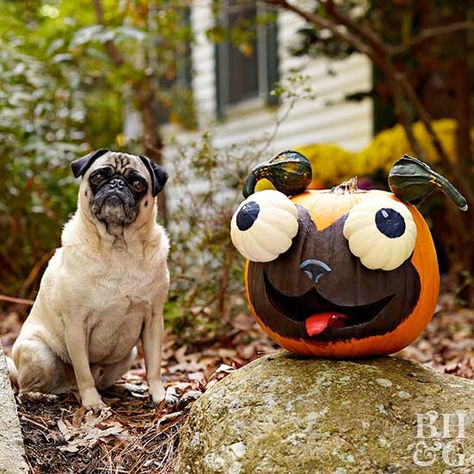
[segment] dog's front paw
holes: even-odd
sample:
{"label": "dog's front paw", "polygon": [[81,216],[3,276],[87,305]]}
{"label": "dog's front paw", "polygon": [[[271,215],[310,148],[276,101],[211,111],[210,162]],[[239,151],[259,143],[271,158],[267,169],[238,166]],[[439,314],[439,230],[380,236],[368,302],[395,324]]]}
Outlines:
{"label": "dog's front paw", "polygon": [[98,412],[108,407],[103,401],[95,388],[90,388],[81,391],[80,393],[83,407],[87,410],[93,410],[94,412]]}
{"label": "dog's front paw", "polygon": [[149,381],[149,393],[155,405],[157,405],[161,403],[165,398],[166,393],[163,385],[161,381],[159,380],[155,380],[157,381]]}

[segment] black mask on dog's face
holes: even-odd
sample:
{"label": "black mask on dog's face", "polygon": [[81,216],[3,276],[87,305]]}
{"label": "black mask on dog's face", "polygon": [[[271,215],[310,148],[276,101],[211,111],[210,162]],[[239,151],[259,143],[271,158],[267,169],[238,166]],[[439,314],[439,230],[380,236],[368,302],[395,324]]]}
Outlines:
{"label": "black mask on dog's face", "polygon": [[[75,176],[83,176],[89,168],[93,168],[88,177],[88,182],[91,194],[89,198],[89,205],[92,215],[108,226],[129,226],[137,219],[140,209],[141,203],[148,193],[149,186],[146,177],[136,164],[136,160],[133,156],[120,153],[112,153],[110,158],[94,169],[92,165],[101,156],[106,154],[109,150],[98,150],[72,163],[71,167]],[[139,158],[151,176],[151,193],[154,198],[163,188],[168,178],[167,171],[144,156],[140,156]]]}
{"label": "black mask on dog's face", "polygon": [[113,166],[107,165],[98,168],[92,171],[88,178],[90,189],[92,194],[90,198],[90,208],[93,215],[100,221],[108,225],[128,226],[135,221],[139,213],[141,200],[146,196],[148,188],[146,178],[139,172],[134,169],[130,168],[124,170],[123,174],[118,172]]}

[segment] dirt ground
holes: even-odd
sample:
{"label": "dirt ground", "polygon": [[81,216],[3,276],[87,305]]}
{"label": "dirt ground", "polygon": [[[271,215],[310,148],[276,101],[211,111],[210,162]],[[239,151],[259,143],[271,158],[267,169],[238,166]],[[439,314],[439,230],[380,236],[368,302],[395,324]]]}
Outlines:
{"label": "dirt ground", "polygon": [[[179,435],[179,429],[186,419],[190,406],[203,392],[229,373],[254,359],[274,350],[275,346],[262,333],[249,316],[241,314],[232,321],[224,338],[212,344],[188,346],[171,334],[166,334],[164,349],[163,376],[170,404],[155,407],[148,399],[143,360],[139,358],[131,371],[112,389],[102,394],[110,410],[98,414],[86,413],[80,406],[78,398],[73,394],[56,397],[42,396],[16,399],[24,438],[28,464],[32,473],[56,474],[73,473],[172,473]],[[452,294],[444,294],[431,323],[421,338],[398,354],[402,357],[416,360],[441,371],[463,377],[474,379],[474,311],[460,306]],[[21,308],[13,306],[0,315],[0,339],[8,354],[21,326]]]}

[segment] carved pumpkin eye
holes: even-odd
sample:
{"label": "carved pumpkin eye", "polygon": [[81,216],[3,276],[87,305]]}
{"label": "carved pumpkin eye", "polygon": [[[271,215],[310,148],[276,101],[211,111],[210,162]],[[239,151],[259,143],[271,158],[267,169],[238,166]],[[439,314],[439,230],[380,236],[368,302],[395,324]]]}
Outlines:
{"label": "carved pumpkin eye", "polygon": [[298,233],[298,212],[296,207],[288,197],[276,190],[264,190],[251,195],[244,201],[240,205],[234,214],[231,223],[231,236],[233,244],[244,257],[255,262],[270,262],[286,251],[291,245],[293,237]]}
{"label": "carved pumpkin eye", "polygon": [[411,255],[414,249],[417,235],[416,225],[411,213],[405,205],[400,202],[384,197],[379,197],[370,199],[366,199],[353,207],[349,213],[343,228],[343,233],[348,242],[351,253],[360,259],[361,263],[366,267],[374,270],[379,269],[387,271],[394,270],[404,263]]}

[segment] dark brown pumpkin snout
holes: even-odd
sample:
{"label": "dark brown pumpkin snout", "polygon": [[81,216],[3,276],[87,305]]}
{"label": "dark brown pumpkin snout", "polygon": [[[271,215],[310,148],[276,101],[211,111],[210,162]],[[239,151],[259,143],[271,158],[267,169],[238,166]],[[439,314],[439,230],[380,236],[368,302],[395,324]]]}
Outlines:
{"label": "dark brown pumpkin snout", "polygon": [[312,282],[316,284],[320,279],[322,277],[330,272],[331,272],[331,268],[324,262],[319,260],[313,259],[306,259],[298,266],[303,272]]}

